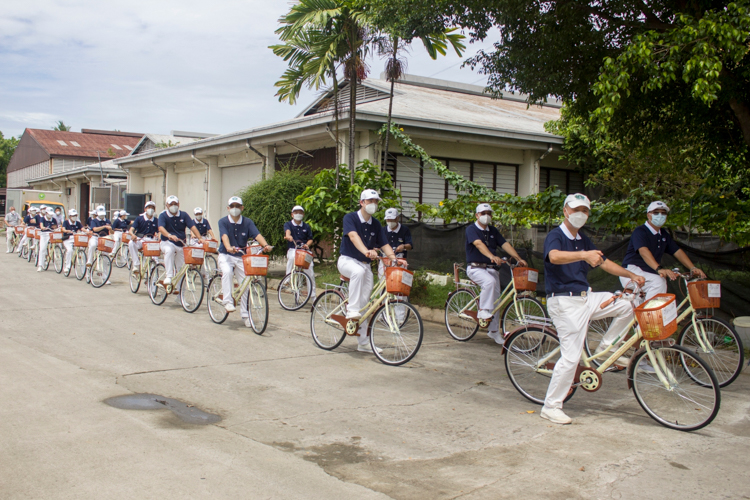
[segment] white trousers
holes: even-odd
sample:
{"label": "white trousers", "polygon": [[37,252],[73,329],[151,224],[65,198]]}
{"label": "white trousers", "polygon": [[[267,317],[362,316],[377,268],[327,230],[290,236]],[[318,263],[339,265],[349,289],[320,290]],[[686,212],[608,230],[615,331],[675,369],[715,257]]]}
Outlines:
{"label": "white trousers", "polygon": [[162,241],[160,244],[161,250],[164,257],[164,263],[166,270],[166,278],[173,278],[176,272],[176,269],[180,269],[184,264],[184,257],[183,248],[176,246],[172,241]]}
{"label": "white trousers", "polygon": [[[349,286],[349,301],[347,306],[346,317],[350,319],[361,317],[362,310],[369,301],[374,284],[372,271],[369,263],[361,262],[355,259],[341,255],[338,260],[337,267],[340,273],[344,276],[350,279]],[[369,343],[369,338],[366,336],[368,321],[364,321],[360,325],[358,341],[360,345],[364,345]]]}
{"label": "white trousers", "polygon": [[113,235],[114,240],[116,244],[115,243],[115,248],[116,250],[118,245],[122,240],[122,236],[124,234],[120,231],[115,231]]}
{"label": "white trousers", "polygon": [[[643,271],[640,267],[630,264],[632,265],[628,265],[627,270],[645,278],[645,285],[640,289],[646,293],[645,299],[642,301],[638,298],[633,302],[637,305],[640,305],[643,301],[647,301],[657,294],[667,293],[667,280],[659,275]],[[629,282],[629,278],[620,277],[620,280],[624,288]]]}
{"label": "white trousers", "polygon": [[[222,274],[222,291],[224,304],[229,304],[233,302],[232,296],[233,288],[233,276],[237,278],[237,282],[241,284],[245,277],[244,267],[242,257],[220,253],[218,256],[218,265]],[[240,309],[242,318],[248,318],[248,296],[245,292],[241,298]]]}
{"label": "white trousers", "polygon": [[74,237],[72,234],[68,239],[63,241],[63,245],[65,249],[65,260],[64,269],[66,270],[70,268],[72,260],[72,256],[74,251]]}
{"label": "white trousers", "polygon": [[39,247],[38,262],[39,263],[38,268],[41,269],[48,252],[47,246],[49,242],[50,238],[50,232],[42,232],[40,238],[39,243]]}
{"label": "white trousers", "polygon": [[10,252],[14,249],[12,248],[11,247],[12,237],[14,233],[14,227],[12,226],[7,226],[6,229],[6,243],[7,251]]}
{"label": "white trousers", "polygon": [[605,348],[612,344],[619,334],[623,334],[633,317],[633,309],[630,302],[619,300],[603,309],[599,308],[601,304],[614,294],[607,292],[590,293],[585,297],[554,296],[547,299],[547,309],[557,331],[561,349],[561,356],[555,365],[546,396],[544,406],[550,409],[554,408],[561,409],[572,383],[580,360],[590,321],[610,317],[614,318],[609,328],[603,337],[600,345]]}
{"label": "white trousers", "polygon": [[500,311],[493,315],[491,313],[500,295],[501,291],[499,272],[494,269],[485,269],[468,266],[467,271],[468,278],[478,284],[481,288],[478,304],[478,309],[477,317],[480,319],[492,319],[488,328],[488,332],[498,332]]}
{"label": "white trousers", "polygon": [[[314,271],[314,264],[312,261],[309,268],[302,271],[310,278],[312,288],[311,293],[311,301],[316,297],[316,285]],[[288,249],[287,256],[287,261],[286,272],[287,274],[291,273],[294,267],[296,249]]]}
{"label": "white trousers", "polygon": [[28,241],[28,237],[26,235],[25,230],[24,233],[21,239],[21,241],[19,247],[19,253],[25,244],[26,245]]}
{"label": "white trousers", "polygon": [[87,264],[92,264],[93,262],[94,254],[96,250],[98,245],[98,241],[99,237],[94,235],[90,235],[87,250]]}

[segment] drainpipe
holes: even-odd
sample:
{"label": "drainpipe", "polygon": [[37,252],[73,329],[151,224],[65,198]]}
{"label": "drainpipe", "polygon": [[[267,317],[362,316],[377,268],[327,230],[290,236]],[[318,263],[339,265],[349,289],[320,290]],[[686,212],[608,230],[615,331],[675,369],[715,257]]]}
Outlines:
{"label": "drainpipe", "polygon": [[195,155],[195,150],[191,151],[191,156],[194,161],[198,161],[201,164],[205,166],[205,172],[204,193],[204,210],[208,211],[208,181],[209,165]]}
{"label": "drainpipe", "polygon": [[264,155],[250,144],[250,140],[246,138],[246,144],[248,149],[252,150],[254,152],[263,159],[262,180],[265,180],[266,178],[267,161],[267,157]]}
{"label": "drainpipe", "polygon": [[[540,163],[542,159],[544,159],[548,154],[552,152],[553,148],[551,144],[548,144],[548,148],[547,149],[534,163],[534,169],[533,176],[534,174],[534,179],[538,180],[539,178]],[[538,187],[538,183],[537,181],[537,185]]]}
{"label": "drainpipe", "polygon": [[100,187],[104,187],[104,178],[102,165],[99,151],[97,151],[98,160],[99,164],[100,172]]}
{"label": "drainpipe", "polygon": [[157,168],[163,172],[163,187],[162,185],[163,197],[163,198],[166,203],[166,170],[154,162],[153,158],[150,160],[152,165],[157,167]]}

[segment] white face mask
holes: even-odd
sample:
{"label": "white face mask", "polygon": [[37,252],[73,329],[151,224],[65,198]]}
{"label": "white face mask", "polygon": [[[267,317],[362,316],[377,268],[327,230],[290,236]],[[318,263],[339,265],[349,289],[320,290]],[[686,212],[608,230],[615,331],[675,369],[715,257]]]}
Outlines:
{"label": "white face mask", "polygon": [[656,213],[652,215],[651,223],[655,226],[658,227],[662,227],[666,222],[667,218],[667,214],[660,214]]}
{"label": "white face mask", "polygon": [[241,209],[239,208],[230,208],[229,211],[230,215],[234,216],[232,217],[236,217],[240,216],[241,212]]}
{"label": "white face mask", "polygon": [[202,221],[203,218],[202,215],[198,215],[197,214],[196,219],[198,222]]}
{"label": "white face mask", "polygon": [[572,226],[578,229],[582,228],[586,223],[589,216],[583,212],[574,212],[568,215],[568,220]]}
{"label": "white face mask", "polygon": [[48,220],[51,220],[52,216],[48,214],[44,217]]}
{"label": "white face mask", "polygon": [[367,212],[370,216],[371,215],[375,214],[378,210],[378,204],[376,203],[371,203],[365,206],[365,208],[366,214]]}
{"label": "white face mask", "polygon": [[75,222],[77,220],[77,216],[71,216],[70,218],[71,222]]}
{"label": "white face mask", "polygon": [[397,225],[398,227],[398,222],[388,222],[388,226],[392,229],[396,229]]}
{"label": "white face mask", "polygon": [[298,222],[302,221],[304,217],[304,214],[293,214],[293,219]]}
{"label": "white face mask", "polygon": [[484,225],[488,225],[490,224],[492,220],[492,216],[490,215],[484,214],[486,215],[481,215],[479,218],[479,222]]}
{"label": "white face mask", "polygon": [[147,209],[146,210],[146,214],[150,217],[154,215],[155,210],[153,208],[149,208]]}
{"label": "white face mask", "polygon": [[172,205],[168,207],[169,212],[174,215],[175,214],[177,214],[179,210],[179,206],[177,205]]}

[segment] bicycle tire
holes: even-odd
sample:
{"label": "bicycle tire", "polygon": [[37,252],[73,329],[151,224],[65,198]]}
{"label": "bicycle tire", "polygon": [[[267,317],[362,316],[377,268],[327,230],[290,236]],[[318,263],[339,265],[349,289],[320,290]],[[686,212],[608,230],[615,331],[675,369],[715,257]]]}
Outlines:
{"label": "bicycle tire", "polygon": [[125,244],[121,244],[114,256],[113,260],[115,267],[119,268],[123,268],[127,266],[128,260],[128,248]]}
{"label": "bicycle tire", "polygon": [[[719,411],[721,399],[719,384],[708,364],[702,359],[680,345],[655,347],[651,349],[657,359],[661,358],[672,377],[664,373],[665,378],[671,379],[669,389],[659,380],[658,375],[639,368],[645,356],[646,363],[650,363],[646,350],[639,350],[632,360],[628,374],[634,395],[639,404],[648,415],[660,424],[671,429],[689,432],[700,429],[711,423]],[[666,402],[667,409],[657,410],[653,406]],[[691,376],[684,372],[686,364],[691,365]],[[694,381],[700,370],[701,383]],[[651,399],[651,394],[658,391],[658,395]],[[694,422],[685,424],[690,420]]]}
{"label": "bicycle tire", "polygon": [[91,285],[95,288],[101,288],[109,280],[112,269],[112,263],[108,255],[100,254],[95,256],[94,260],[90,269],[89,269]]}
{"label": "bicycle tire", "polygon": [[136,277],[132,269],[130,269],[129,274],[129,284],[131,293],[136,293],[139,291],[141,283],[143,277],[140,271],[140,269]]}
{"label": "bicycle tire", "polygon": [[31,246],[28,251],[27,256],[28,263],[29,262],[35,261],[35,247],[33,246]]}
{"label": "bicycle tire", "polygon": [[459,317],[458,312],[462,310],[470,301],[475,300],[474,304],[469,310],[477,312],[476,295],[471,290],[465,289],[460,289],[450,293],[446,302],[444,316],[445,324],[449,334],[453,339],[463,342],[470,340],[477,332],[480,325],[475,321]]}
{"label": "bicycle tire", "polygon": [[[343,293],[337,290],[327,290],[319,295],[313,303],[311,310],[311,314],[310,325],[312,337],[314,342],[319,348],[330,351],[338,347],[343,341],[346,336],[344,329],[338,325],[334,326],[326,323],[325,319],[329,314],[343,303],[346,299]],[[340,311],[340,315],[344,315],[345,311]]]}
{"label": "bicycle tire", "polygon": [[[73,261],[73,259],[75,255],[73,252],[71,255],[71,261],[69,266],[63,273],[66,278],[70,276],[71,273],[74,266]],[[65,258],[67,254],[67,249],[63,254],[63,258]]]}
{"label": "bicycle tire", "polygon": [[62,251],[59,245],[55,245],[53,249],[53,257],[52,259],[54,264],[54,268],[57,274],[61,274],[63,270],[63,258]]}
{"label": "bicycle tire", "polygon": [[215,276],[218,272],[218,266],[216,258],[211,254],[206,254],[204,261],[204,266],[206,270],[206,276],[209,280]]}
{"label": "bicycle tire", "polygon": [[[560,345],[557,337],[543,327],[529,326],[516,332],[506,339],[505,366],[507,375],[513,385],[520,394],[530,401],[539,405],[543,405],[552,374],[539,373],[535,367],[539,360],[545,358]],[[564,400],[566,403],[573,396],[576,390],[575,384]],[[560,356],[559,352],[550,358],[549,363],[556,363]]]}
{"label": "bicycle tire", "polygon": [[180,301],[183,308],[186,312],[191,313],[195,312],[200,306],[204,297],[205,289],[202,274],[198,271],[192,268],[187,270],[180,283]]}
{"label": "bicycle tire", "polygon": [[698,343],[694,326],[692,321],[688,322],[678,336],[677,344],[684,347],[698,356],[710,366],[721,387],[726,387],[736,380],[744,365],[744,347],[741,339],[732,326],[727,322],[718,318],[702,318],[695,321],[704,325],[704,330],[712,329],[706,332],[707,339],[711,344],[713,352],[708,352]]}
{"label": "bicycle tire", "polygon": [[221,276],[218,275],[211,278],[207,287],[208,295],[206,298],[207,310],[212,321],[217,324],[222,324],[227,318],[229,313],[226,310],[223,303],[219,303],[219,297],[222,293],[222,289]]}
{"label": "bicycle tire", "polygon": [[18,255],[19,258],[26,259],[28,254],[28,247],[27,245],[23,245],[20,249]]}
{"label": "bicycle tire", "polygon": [[149,296],[153,304],[159,306],[163,304],[166,300],[168,295],[164,287],[157,286],[158,281],[163,281],[166,276],[166,271],[165,266],[161,264],[157,264],[152,271],[148,280],[148,286]]}
{"label": "bicycle tire", "polygon": [[[312,286],[311,281],[308,275],[302,272],[293,271],[285,276],[279,284],[277,294],[279,303],[284,310],[291,311],[296,311],[302,308],[309,302],[312,291]],[[302,281],[303,285],[296,290],[293,282],[295,278]]]}
{"label": "bicycle tire", "polygon": [[82,281],[85,277],[87,273],[86,265],[87,263],[85,252],[79,248],[74,255],[75,263],[71,265],[75,265],[75,275],[78,281]]}
{"label": "bicycle tire", "polygon": [[[541,318],[548,319],[548,316],[540,301],[533,297],[516,297],[519,309],[525,318],[523,320],[519,319],[516,311],[514,302],[512,300],[505,308],[502,315],[502,328],[505,336],[519,328],[531,324],[538,324]],[[531,317],[527,321],[525,317]]]}
{"label": "bicycle tire", "polygon": [[[587,357],[591,357],[594,353],[604,335],[613,321],[613,317],[609,317],[596,320],[591,320],[588,325],[588,329],[584,345],[585,350]],[[608,359],[609,355],[614,354],[615,350],[613,348],[607,357],[603,357],[591,360],[592,365],[599,367],[602,363]],[[632,358],[640,343],[636,343],[627,351],[622,355],[627,358]],[[630,332],[622,338],[620,345],[636,333],[633,327]]]}
{"label": "bicycle tire", "polygon": [[[373,315],[368,325],[368,334],[373,352],[380,362],[390,366],[401,366],[415,357],[421,346],[424,335],[424,326],[421,317],[416,309],[412,304],[395,300],[389,300],[378,308]],[[398,318],[399,312],[394,305],[408,310],[409,314],[404,313],[405,320]],[[394,315],[397,326],[389,323],[393,323]],[[387,318],[391,316],[391,322]]]}
{"label": "bicycle tire", "polygon": [[[253,281],[246,292],[248,301],[248,313],[250,320],[252,329],[257,335],[262,335],[267,327],[268,323],[268,315],[269,307],[267,298],[266,289],[260,281]],[[254,298],[254,303],[251,299],[251,293]]]}
{"label": "bicycle tire", "polygon": [[[42,264],[42,268],[46,271],[48,270],[50,265],[51,259],[51,254],[49,246],[48,246],[44,261]],[[37,266],[39,265],[39,261],[37,261]]]}

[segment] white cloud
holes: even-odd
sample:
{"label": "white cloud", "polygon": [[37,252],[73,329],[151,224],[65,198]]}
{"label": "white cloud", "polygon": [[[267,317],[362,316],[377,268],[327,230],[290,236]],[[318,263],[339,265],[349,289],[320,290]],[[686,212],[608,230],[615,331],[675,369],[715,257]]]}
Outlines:
{"label": "white cloud", "polygon": [[[288,1],[232,0],[210,3],[187,0],[144,1],[37,0],[33,2],[5,2],[0,17],[0,130],[7,136],[20,134],[25,127],[51,128],[58,119],[74,127],[162,133],[174,130],[224,133],[292,118],[313,98],[313,92],[306,92],[295,107],[276,101],[274,84],[286,65],[266,47],[276,42],[277,19],[290,8]],[[481,76],[458,68],[461,59],[453,55],[432,62],[416,45],[409,59],[409,72],[428,76],[444,69],[437,77],[482,84]],[[377,77],[382,70],[382,61],[372,60],[371,77]]]}

